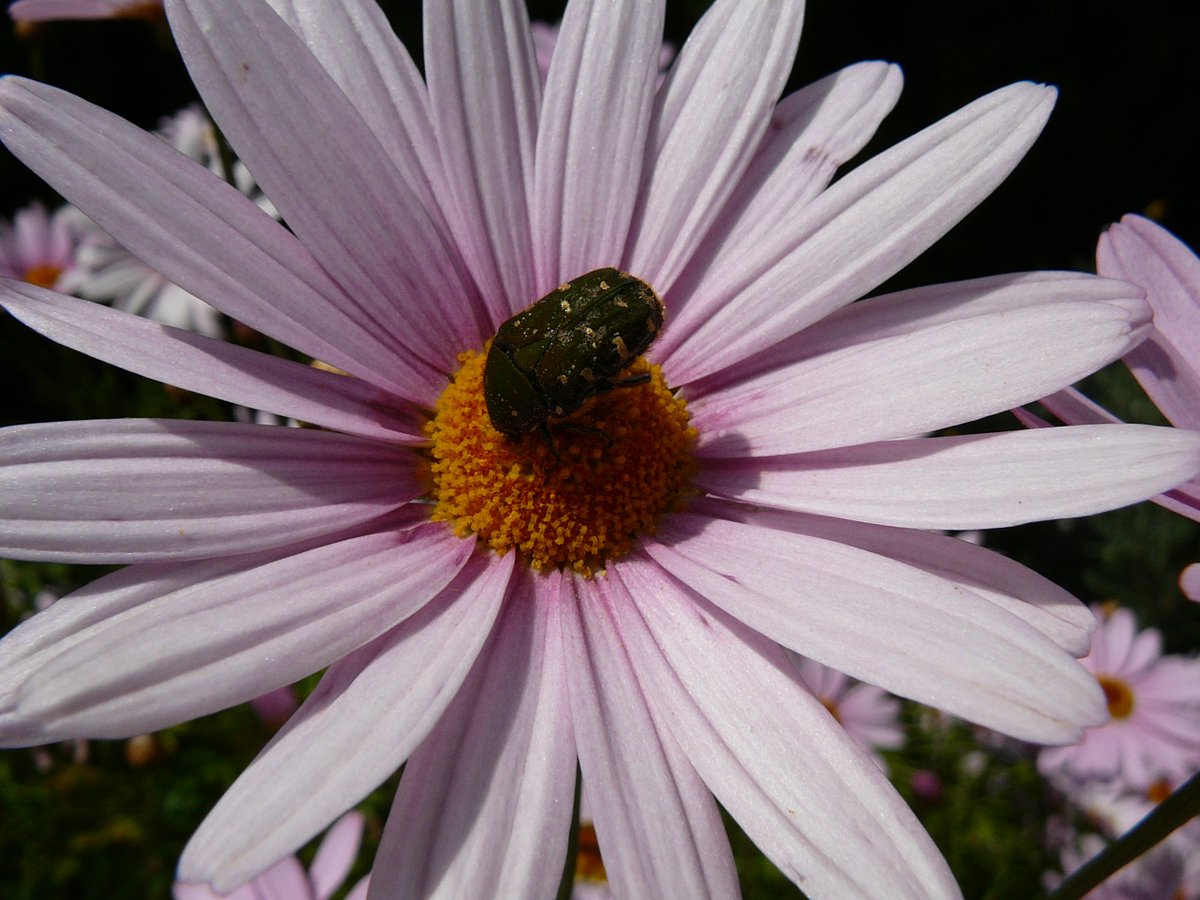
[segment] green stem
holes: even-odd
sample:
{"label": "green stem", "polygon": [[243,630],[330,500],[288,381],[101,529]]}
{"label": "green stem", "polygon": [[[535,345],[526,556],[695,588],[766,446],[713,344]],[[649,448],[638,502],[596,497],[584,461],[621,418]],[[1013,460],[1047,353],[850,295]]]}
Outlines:
{"label": "green stem", "polygon": [[1180,787],[1124,835],[1065,879],[1050,895],[1049,900],[1078,900],[1117,871],[1151,849],[1175,830],[1200,813],[1200,774],[1196,774]]}

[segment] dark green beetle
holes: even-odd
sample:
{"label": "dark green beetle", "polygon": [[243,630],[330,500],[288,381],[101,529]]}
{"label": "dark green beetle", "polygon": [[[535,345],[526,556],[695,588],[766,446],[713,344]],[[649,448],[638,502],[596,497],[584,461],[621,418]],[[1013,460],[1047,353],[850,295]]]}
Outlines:
{"label": "dark green beetle", "polygon": [[649,375],[616,378],[652,344],[664,321],[664,306],[649,284],[614,268],[603,268],[584,274],[561,286],[503,324],[495,336],[486,361],[483,385],[488,414],[495,429],[514,440],[540,427],[549,440],[547,421],[571,415],[590,397],[613,389],[647,381]]}

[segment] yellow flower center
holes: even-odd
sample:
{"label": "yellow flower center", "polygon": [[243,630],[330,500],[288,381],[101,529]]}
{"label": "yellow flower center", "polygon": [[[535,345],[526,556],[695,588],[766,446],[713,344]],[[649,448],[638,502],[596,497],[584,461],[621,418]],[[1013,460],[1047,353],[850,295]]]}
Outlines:
{"label": "yellow flower center", "polygon": [[582,823],[579,830],[575,869],[575,881],[596,884],[606,884],[608,880],[601,854],[598,839],[593,825],[589,823]]}
{"label": "yellow flower center", "polygon": [[654,533],[660,516],[682,504],[694,470],[692,452],[696,437],[684,400],[668,390],[659,367],[639,358],[623,375],[650,374],[647,383],[617,388],[590,399],[565,422],[549,421],[553,450],[537,430],[514,442],[495,430],[489,418],[483,392],[483,376],[488,347],[482,351],[459,354],[460,367],[435,405],[435,416],[425,429],[431,440],[428,469],[435,520],[448,522],[459,537],[474,536],[501,555],[515,549],[534,570],[568,567],[588,577],[601,570],[606,560],[627,554],[641,535]]}
{"label": "yellow flower center", "polygon": [[1107,703],[1108,710],[1112,719],[1123,719],[1130,716],[1134,707],[1134,695],[1127,683],[1122,680],[1101,674],[1097,679],[1104,693]]}
{"label": "yellow flower center", "polygon": [[62,272],[61,268],[55,265],[47,263],[43,263],[31,267],[24,272],[23,277],[24,281],[39,287],[49,289],[53,288]]}

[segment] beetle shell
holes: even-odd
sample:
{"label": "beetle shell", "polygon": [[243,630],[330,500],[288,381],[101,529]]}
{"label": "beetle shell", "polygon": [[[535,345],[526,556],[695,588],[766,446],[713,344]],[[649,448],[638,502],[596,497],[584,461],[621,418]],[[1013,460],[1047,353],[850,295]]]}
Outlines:
{"label": "beetle shell", "polygon": [[495,336],[485,364],[484,396],[491,421],[496,430],[514,439],[545,425],[549,419],[564,418],[577,410],[588,398],[620,386],[614,379],[650,346],[664,323],[664,306],[649,284],[611,267],[588,272],[562,285],[502,325]]}

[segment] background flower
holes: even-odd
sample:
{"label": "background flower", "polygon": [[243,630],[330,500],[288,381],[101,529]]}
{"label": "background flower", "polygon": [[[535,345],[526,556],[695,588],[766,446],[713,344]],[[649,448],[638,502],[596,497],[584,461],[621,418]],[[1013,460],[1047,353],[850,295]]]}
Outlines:
{"label": "background flower", "polygon": [[61,208],[51,215],[41,203],[34,203],[16,214],[11,225],[0,221],[0,277],[15,279],[49,288],[59,286],[70,274],[75,262],[75,250],[80,239],[78,225],[70,208]]}
{"label": "background flower", "polygon": [[1160,634],[1154,629],[1137,630],[1132,612],[1119,608],[1101,618],[1101,627],[1093,634],[1091,652],[1081,661],[1103,686],[1111,717],[1109,723],[1088,729],[1078,743],[1041,750],[1038,768],[1049,777],[1116,780],[1133,789],[1144,790],[1161,777],[1178,784],[1200,769],[1200,663],[1196,659],[1162,655]]}

